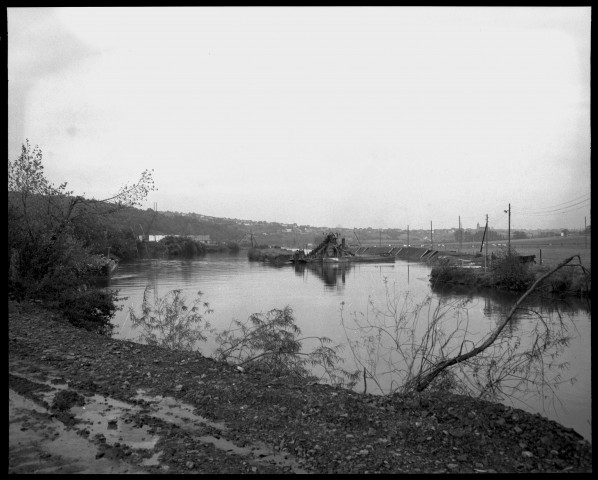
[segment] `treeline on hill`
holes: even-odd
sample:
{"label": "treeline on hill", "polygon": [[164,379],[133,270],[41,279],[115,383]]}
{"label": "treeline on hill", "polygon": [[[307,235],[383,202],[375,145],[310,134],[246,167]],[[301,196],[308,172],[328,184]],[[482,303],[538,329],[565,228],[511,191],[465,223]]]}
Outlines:
{"label": "treeline on hill", "polygon": [[[138,208],[149,192],[155,190],[152,171],[145,170],[136,182],[125,185],[113,195],[104,199],[88,199],[67,190],[67,182],[55,186],[45,177],[41,149],[26,142],[18,158],[12,161],[8,158],[8,259],[7,266],[9,300],[36,300],[60,311],[71,323],[102,333],[109,333],[111,329],[110,321],[116,309],[117,292],[95,288],[98,277],[104,274],[112,259],[124,259],[145,255],[170,255],[187,257],[205,253],[207,249],[222,248],[233,250],[239,247],[232,240],[241,238],[245,232],[234,222],[220,224],[204,220],[200,216],[158,212]],[[209,246],[180,235],[208,235],[217,242],[229,241],[225,247]],[[158,243],[141,241],[148,233],[170,235]]]}
{"label": "treeline on hill", "polygon": [[[110,321],[116,309],[117,292],[95,287],[98,277],[104,274],[112,259],[123,259],[147,253],[182,256],[190,256],[205,253],[206,247],[193,239],[182,237],[167,237],[160,242],[153,251],[138,248],[149,243],[138,240],[143,231],[145,235],[154,224],[162,233],[209,235],[216,240],[241,236],[240,231],[219,225],[206,225],[197,219],[176,214],[169,216],[137,208],[151,190],[155,190],[151,171],[145,170],[136,182],[124,186],[115,194],[105,199],[88,199],[67,190],[67,184],[53,185],[45,178],[41,151],[38,146],[32,148],[27,140],[17,160],[8,160],[8,231],[7,268],[9,301],[37,300],[57,310],[71,323],[102,333],[110,333],[111,327]],[[226,248],[235,248],[232,243]]]}
{"label": "treeline on hill", "polygon": [[137,205],[154,189],[152,171],[145,170],[134,184],[123,186],[117,193],[103,200],[90,200],[67,190],[65,182],[56,187],[45,178],[41,150],[37,146],[32,148],[27,141],[22,147],[21,155],[13,161],[8,158],[8,205],[7,212],[8,228],[7,271],[9,300],[37,300],[57,310],[71,323],[102,333],[111,331],[111,319],[117,307],[115,303],[118,292],[93,288],[94,280],[106,268],[107,258],[99,255],[108,246],[117,246],[118,235],[112,236],[109,218],[120,209]]}
{"label": "treeline on hill", "polygon": [[[142,250],[136,241],[142,236],[153,235],[183,236],[188,235],[208,235],[213,242],[226,243],[235,249],[235,243],[244,236],[247,227],[242,227],[233,222],[227,223],[213,222],[194,215],[187,215],[179,213],[165,212],[157,212],[152,209],[140,209],[132,207],[122,209],[110,217],[109,234],[112,238],[115,250],[110,252],[122,259],[144,254],[145,246]],[[178,242],[190,245],[189,240],[182,239]],[[169,245],[173,245],[176,241],[170,238]],[[152,251],[159,252],[160,248],[153,247]],[[205,246],[197,248],[205,251]],[[182,246],[183,250],[191,248]],[[175,254],[175,250],[171,250],[171,254]]]}

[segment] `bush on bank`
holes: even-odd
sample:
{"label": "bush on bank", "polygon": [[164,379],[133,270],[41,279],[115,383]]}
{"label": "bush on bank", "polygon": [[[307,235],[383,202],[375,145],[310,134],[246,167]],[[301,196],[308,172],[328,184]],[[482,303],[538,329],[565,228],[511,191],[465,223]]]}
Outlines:
{"label": "bush on bank", "polygon": [[239,252],[239,245],[235,242],[230,242],[227,244],[221,244],[210,245],[199,242],[187,237],[181,237],[172,235],[164,238],[157,242],[138,242],[137,249],[141,255],[151,258],[158,257],[168,257],[191,258],[209,253],[222,252]]}
{"label": "bush on bank", "polygon": [[[520,263],[517,252],[512,248],[510,256],[507,251],[499,252],[490,269],[485,272],[481,269],[468,268],[447,264],[443,264],[433,267],[430,274],[430,282],[435,285],[444,283],[466,285],[474,287],[486,287],[521,292],[526,291],[538,277],[545,273],[549,269],[539,266],[534,266],[528,263]],[[569,268],[565,270],[560,270],[550,277],[538,290],[545,293],[564,295],[589,296],[591,292],[591,269]]]}
{"label": "bush on bank", "polygon": [[[562,270],[557,272],[547,280],[546,284],[541,287],[542,290],[551,294],[562,295],[589,296],[591,293],[591,269],[586,269],[585,273],[580,269],[570,268],[566,270]],[[540,274],[545,272],[543,270],[537,273]]]}
{"label": "bush on bank", "polygon": [[514,291],[525,291],[532,285],[535,279],[535,275],[530,268],[530,264],[524,263],[520,263],[517,252],[513,249],[509,252],[505,250],[499,251],[490,269],[485,272],[481,269],[466,268],[447,264],[438,265],[433,268],[430,274],[430,280],[433,284],[442,283],[451,283],[481,287],[489,287],[509,290]]}
{"label": "bush on bank", "polygon": [[191,258],[198,255],[203,255],[205,251],[204,245],[188,237],[167,236],[157,243],[165,246],[167,255],[172,256],[177,256],[187,258]]}
{"label": "bush on bank", "polygon": [[497,257],[493,262],[486,280],[490,286],[501,289],[516,291],[525,291],[532,285],[535,280],[535,275],[531,270],[529,263],[521,263],[517,252],[513,249],[509,251],[504,249],[497,252]]}

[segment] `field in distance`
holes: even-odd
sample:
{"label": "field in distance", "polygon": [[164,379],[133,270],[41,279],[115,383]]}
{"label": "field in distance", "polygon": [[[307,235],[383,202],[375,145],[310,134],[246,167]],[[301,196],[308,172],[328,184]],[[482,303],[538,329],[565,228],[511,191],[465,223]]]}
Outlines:
{"label": "field in distance", "polygon": [[[583,236],[584,235],[571,236],[558,236],[542,238],[535,238],[511,240],[511,247],[515,249],[520,255],[536,255],[536,263],[540,264],[540,250],[543,265],[555,265],[572,255],[579,254],[584,267],[591,268],[591,235]],[[463,242],[461,252],[466,253],[479,253],[481,243]],[[507,246],[507,240],[488,242],[488,252],[489,254],[500,249],[502,245]],[[439,246],[434,246],[440,251],[447,250],[456,250],[460,247],[458,243],[447,243]],[[484,245],[483,254],[487,248]]]}

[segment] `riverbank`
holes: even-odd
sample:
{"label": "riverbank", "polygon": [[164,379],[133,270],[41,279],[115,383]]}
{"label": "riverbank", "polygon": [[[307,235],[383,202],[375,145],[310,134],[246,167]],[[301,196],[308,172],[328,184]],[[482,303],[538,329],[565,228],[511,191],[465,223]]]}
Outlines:
{"label": "riverbank", "polygon": [[247,254],[249,261],[259,261],[266,262],[278,265],[289,263],[293,256],[294,251],[275,247],[269,248],[250,248]]}
{"label": "riverbank", "polygon": [[[574,431],[537,415],[497,404],[453,395],[428,393],[412,397],[381,397],[253,372],[245,372],[201,356],[104,337],[73,327],[39,305],[9,305],[9,473],[359,473],[592,472],[592,446]],[[71,448],[73,438],[78,439],[77,449]]]}
{"label": "riverbank", "polygon": [[[550,271],[555,265],[538,265],[534,263],[518,264],[516,256],[515,263],[509,268],[501,268],[493,271],[491,264],[486,268],[483,257],[475,256],[465,257],[467,256],[452,257],[444,255],[436,255],[433,261],[429,262],[433,267],[430,274],[430,281],[436,285],[445,284],[464,285],[476,288],[487,288],[503,290],[509,290],[523,293],[539,278]],[[589,298],[591,294],[591,270],[585,267],[580,268],[578,260],[574,260],[566,266],[575,268],[565,268],[555,272],[537,287],[537,293],[567,297]]]}

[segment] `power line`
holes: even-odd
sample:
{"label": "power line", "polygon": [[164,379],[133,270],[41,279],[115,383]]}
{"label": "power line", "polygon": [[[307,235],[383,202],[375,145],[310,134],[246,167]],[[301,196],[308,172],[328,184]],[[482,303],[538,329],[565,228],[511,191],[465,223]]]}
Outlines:
{"label": "power line", "polygon": [[591,200],[587,199],[570,205],[566,207],[563,207],[551,210],[541,211],[531,212],[527,212],[524,210],[518,213],[522,214],[529,215],[540,215],[544,214],[557,213],[565,211],[579,205],[586,204]]}
{"label": "power line", "polygon": [[[581,201],[571,205],[557,209],[543,212],[541,211],[531,213],[527,213],[524,211],[517,211],[518,215],[523,216],[542,216],[558,214],[562,213],[566,213],[577,210],[586,206],[591,199],[587,199],[582,201]],[[577,208],[572,208],[580,205],[581,206]]]}
{"label": "power line", "polygon": [[552,216],[565,214],[569,213],[586,208],[588,206],[586,205],[582,205],[582,206],[575,208],[570,209],[557,212],[538,214],[528,215],[530,214],[518,214],[519,216],[526,217],[535,217]]}
{"label": "power line", "polygon": [[[544,207],[537,209],[522,209],[519,213],[539,214],[544,213],[548,213],[559,210],[571,207],[590,200],[590,194],[588,193],[577,197],[571,200],[550,206]],[[589,198],[583,198],[587,196]]]}
{"label": "power line", "polygon": [[585,194],[581,195],[572,199],[568,201],[557,204],[544,207],[540,207],[539,209],[533,209],[529,211],[538,211],[556,209],[562,207],[567,206],[567,204],[573,203],[590,196],[590,192]]}

